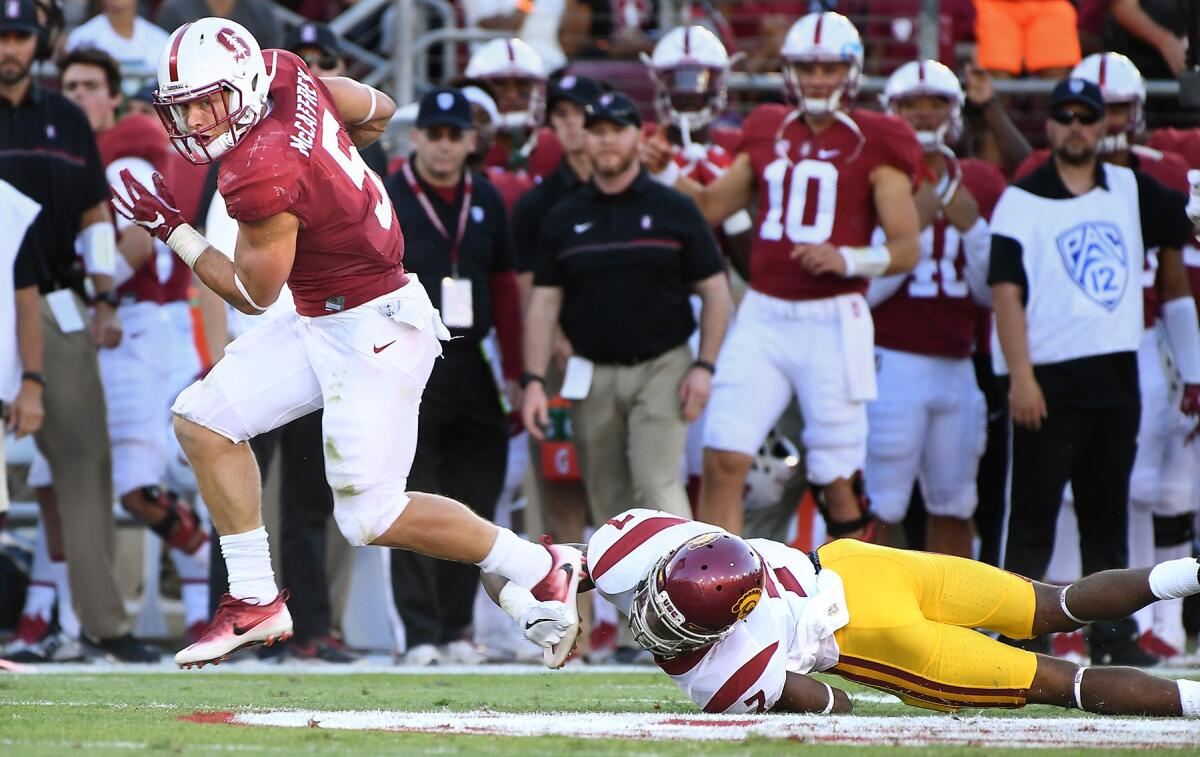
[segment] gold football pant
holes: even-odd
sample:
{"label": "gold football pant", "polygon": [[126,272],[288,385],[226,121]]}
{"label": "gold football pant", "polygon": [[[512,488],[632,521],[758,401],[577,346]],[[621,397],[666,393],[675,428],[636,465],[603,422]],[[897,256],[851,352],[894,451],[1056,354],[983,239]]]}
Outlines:
{"label": "gold football pant", "polygon": [[949,712],[964,707],[1023,707],[1037,668],[1036,655],[1004,644],[972,629],[986,629],[1013,638],[1030,638],[1036,601],[1032,584],[1023,578],[988,565],[963,558],[900,550],[843,539],[819,549],[822,567],[832,569],[843,578],[850,622],[834,635],[841,651],[838,664],[829,672],[896,695],[910,705]]}

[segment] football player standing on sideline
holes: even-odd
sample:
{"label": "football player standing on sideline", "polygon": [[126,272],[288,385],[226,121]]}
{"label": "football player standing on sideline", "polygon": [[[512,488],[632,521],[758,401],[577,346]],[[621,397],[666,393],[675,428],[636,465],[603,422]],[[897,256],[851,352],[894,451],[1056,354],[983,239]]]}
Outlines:
{"label": "football player standing on sideline", "polygon": [[282,50],[263,51],[245,28],[223,18],[204,18],[175,30],[160,60],[156,107],[177,150],[195,164],[221,160],[218,187],[240,229],[232,259],[214,248],[182,218],[163,179],[156,174],[152,191],[126,171],[111,189],[119,211],[166,242],[209,288],[243,313],[259,314],[274,302],[285,280],[294,296],[297,312],[273,319],[230,344],[214,370],[182,393],[174,405],[176,430],[218,531],[231,587],[204,637],[175,656],[183,667],[216,662],[244,646],[289,638],[293,625],[272,570],[266,531],[262,526],[260,474],[246,440],[322,407],[326,473],[335,498],[335,520],[350,544],[388,546],[470,563],[507,577],[522,590],[528,614],[540,613],[541,600],[564,601],[573,621],[565,627],[533,622],[526,626],[553,666],[564,663],[579,627],[573,609],[582,556],[575,548],[536,546],[498,528],[449,498],[404,491],[415,449],[419,400],[447,332],[421,285],[402,269],[403,237],[382,181],[362,163],[356,148],[376,141],[395,111],[394,102],[378,91],[344,78],[316,79],[297,56]]}
{"label": "football player standing on sideline", "polygon": [[961,133],[962,88],[952,71],[935,60],[908,62],[893,73],[885,85],[884,104],[888,111],[906,120],[916,130],[936,192],[926,195],[936,207],[930,223],[921,230],[921,258],[912,273],[873,279],[866,295],[876,324],[876,361],[879,398],[868,406],[867,493],[881,525],[880,541],[898,547],[895,528],[905,517],[915,481],[920,481],[928,513],[925,550],[971,558],[973,532],[971,519],[977,503],[976,476],[986,437],[986,410],[970,358],[975,337],[978,305],[991,305],[986,271],[990,237],[987,220],[1006,183],[997,168],[977,160],[959,159],[946,144],[956,142]]}
{"label": "football player standing on sideline", "polygon": [[[698,517],[736,532],[741,528],[744,483],[756,452],[792,397],[797,395],[805,423],[803,436],[809,480],[831,536],[870,536],[872,520],[862,481],[867,431],[866,403],[876,398],[872,320],[864,297],[869,277],[908,272],[917,262],[919,222],[913,198],[913,182],[921,166],[921,149],[910,126],[890,115],[842,109],[857,91],[863,61],[862,42],[852,22],[838,13],[807,14],[792,25],[783,48],[785,81],[795,106],[761,105],[746,119],[734,162],[721,178],[704,188],[682,177],[663,138],[646,141],[645,162],[661,181],[681,188],[697,200],[706,218],[715,225],[749,205],[757,188],[761,209],[750,261],[750,287],[718,364],[705,432],[705,456]],[[871,245],[871,235],[877,225],[883,228],[886,244]]]}
{"label": "football player standing on sideline", "polygon": [[[1160,248],[1160,259],[1177,261],[1163,269],[1162,299],[1170,303],[1186,298],[1187,315],[1169,329],[1197,339],[1196,313],[1178,251],[1192,235],[1192,225],[1185,212],[1186,198],[1142,172],[1103,161],[1097,153],[1107,130],[1103,90],[1093,81],[1073,77],[1060,82],[1053,91],[1047,130],[1054,157],[1004,191],[993,216],[990,270],[996,325],[992,351],[998,374],[1009,374],[1012,429],[1007,526],[1002,544],[1003,568],[1038,580],[1045,575],[1053,548],[1056,522],[1067,482],[1071,483],[1078,517],[1083,575],[1128,566],[1127,509],[1141,411],[1137,353],[1144,331],[1142,280],[1146,250]],[[1129,619],[1093,625],[1089,630],[1092,659],[1119,664],[1133,647],[1137,627]],[[1186,415],[1200,415],[1200,384],[1185,385],[1180,410]]]}

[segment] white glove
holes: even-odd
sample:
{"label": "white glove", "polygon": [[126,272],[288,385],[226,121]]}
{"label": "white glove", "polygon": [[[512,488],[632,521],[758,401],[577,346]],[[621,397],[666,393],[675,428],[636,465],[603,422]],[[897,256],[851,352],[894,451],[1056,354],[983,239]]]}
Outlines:
{"label": "white glove", "polygon": [[526,638],[538,646],[545,648],[561,643],[567,631],[575,624],[574,613],[565,603],[558,601],[536,602],[526,610],[520,622]]}
{"label": "white glove", "polygon": [[1190,187],[1188,203],[1186,207],[1186,212],[1194,225],[1200,225],[1200,170],[1194,169],[1190,169],[1187,174],[1188,181]]}

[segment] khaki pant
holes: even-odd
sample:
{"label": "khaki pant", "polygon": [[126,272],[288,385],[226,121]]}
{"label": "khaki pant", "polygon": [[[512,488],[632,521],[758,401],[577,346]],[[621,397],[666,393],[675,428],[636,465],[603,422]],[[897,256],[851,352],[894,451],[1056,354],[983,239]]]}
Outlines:
{"label": "khaki pant", "polygon": [[658,357],[633,366],[596,365],[588,398],[573,404],[571,415],[594,525],[598,527],[610,518],[632,507],[651,508],[690,518],[690,508],[681,476],[681,462],[688,428],[681,414],[679,388],[692,363],[692,355],[685,344]]}
{"label": "khaki pant", "polygon": [[[59,328],[44,297],[40,301],[44,334],[44,372],[47,382],[44,394],[45,422],[35,438],[38,447],[49,463],[58,500],[68,572],[75,608],[85,633],[93,639],[109,639],[128,633],[129,626],[114,572],[113,558],[115,530],[111,476],[111,453],[106,420],[106,409],[95,348],[88,329],[65,334]],[[74,300],[86,324],[88,317],[81,299]]]}

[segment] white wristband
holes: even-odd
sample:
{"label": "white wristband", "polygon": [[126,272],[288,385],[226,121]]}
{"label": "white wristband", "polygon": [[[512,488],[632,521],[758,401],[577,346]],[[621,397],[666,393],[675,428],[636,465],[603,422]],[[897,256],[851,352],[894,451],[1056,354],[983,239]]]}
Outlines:
{"label": "white wristband", "polygon": [[1170,300],[1162,305],[1162,319],[1169,345],[1181,378],[1186,385],[1200,383],[1200,322],[1198,322],[1195,300],[1190,296]]}
{"label": "white wristband", "polygon": [[210,245],[207,239],[193,228],[190,224],[185,223],[177,227],[170,235],[167,240],[167,244],[189,267],[194,269],[197,260]]}
{"label": "white wristband", "polygon": [[678,180],[681,174],[681,169],[672,159],[662,172],[652,174],[652,178],[664,185],[669,186],[673,186]]}
{"label": "white wristband", "polygon": [[501,608],[518,623],[522,621],[526,612],[535,604],[536,600],[528,589],[510,581],[502,589],[498,596],[498,602]]}
{"label": "white wristband", "polygon": [[829,714],[833,709],[835,702],[834,692],[831,686],[827,683],[821,682],[826,688],[828,695],[828,701],[826,707],[819,713],[823,715]]}
{"label": "white wristband", "polygon": [[728,218],[722,223],[722,228],[726,235],[731,236],[735,236],[749,230],[753,227],[753,220],[747,210],[743,209]]}
{"label": "white wristband", "polygon": [[842,246],[837,249],[842,256],[846,266],[845,278],[862,277],[874,277],[884,275],[891,261],[890,251],[883,245],[875,246],[853,247]]}

